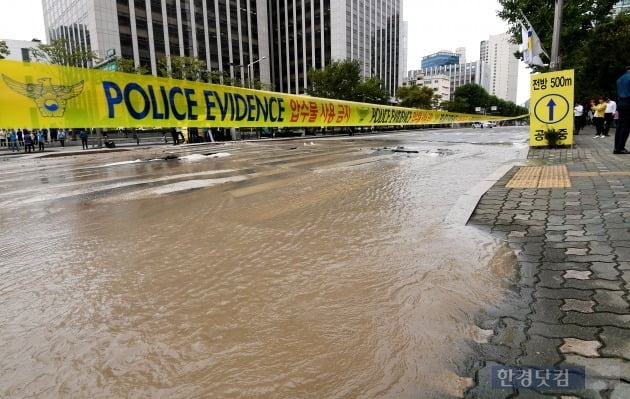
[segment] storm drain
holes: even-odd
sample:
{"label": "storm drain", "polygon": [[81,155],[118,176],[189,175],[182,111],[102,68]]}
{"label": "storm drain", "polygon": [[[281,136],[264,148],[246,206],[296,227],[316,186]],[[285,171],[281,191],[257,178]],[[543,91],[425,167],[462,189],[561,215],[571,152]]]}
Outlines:
{"label": "storm drain", "polygon": [[571,187],[571,182],[569,178],[568,170],[565,165],[556,165],[552,166],[532,167],[521,167],[510,181],[506,184],[506,188],[562,188]]}

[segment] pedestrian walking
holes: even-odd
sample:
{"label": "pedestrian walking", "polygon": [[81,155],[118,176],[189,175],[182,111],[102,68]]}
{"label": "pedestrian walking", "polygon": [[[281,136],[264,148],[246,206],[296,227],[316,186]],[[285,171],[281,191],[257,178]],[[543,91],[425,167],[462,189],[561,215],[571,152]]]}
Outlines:
{"label": "pedestrian walking", "polygon": [[65,145],[66,133],[64,129],[60,129],[57,134],[57,138],[60,143],[61,147],[65,147]]}
{"label": "pedestrian walking", "polygon": [[170,130],[173,141],[173,145],[178,145],[179,143],[179,136],[177,131],[176,128],[171,128],[171,130]]}
{"label": "pedestrian walking", "polygon": [[24,145],[23,136],[23,131],[20,129],[18,129],[16,134],[17,134],[18,145],[20,146],[20,147]]}
{"label": "pedestrian walking", "polygon": [[3,129],[0,129],[0,147],[6,147],[7,145],[7,131]]}
{"label": "pedestrian walking", "polygon": [[618,105],[617,109],[619,117],[616,127],[614,146],[613,154],[629,154],[625,147],[630,130],[630,66],[627,66],[625,72],[617,81]]}
{"label": "pedestrian walking", "polygon": [[19,144],[17,136],[17,132],[14,130],[12,130],[9,137],[9,142],[12,152],[19,151]]}
{"label": "pedestrian walking", "polygon": [[606,104],[603,97],[599,97],[597,105],[594,101],[591,104],[591,108],[594,113],[593,122],[595,126],[596,130],[596,134],[593,138],[604,138],[604,117],[606,106]]}
{"label": "pedestrian walking", "polygon": [[37,137],[38,145],[38,150],[40,151],[44,151],[45,143],[45,138],[46,140],[45,134],[43,130],[39,130]]}
{"label": "pedestrian walking", "polygon": [[25,133],[27,134],[23,134],[24,145],[25,153],[30,153],[33,146],[33,144],[32,137],[30,133]]}
{"label": "pedestrian walking", "polygon": [[81,129],[79,136],[81,140],[82,144],[82,149],[86,150],[89,149],[88,144],[88,134],[86,130],[85,129]]}
{"label": "pedestrian walking", "polygon": [[574,109],[574,130],[576,135],[578,135],[582,125],[583,111],[583,106],[578,102],[576,102]]}
{"label": "pedestrian walking", "polygon": [[617,109],[617,105],[616,102],[607,97],[605,97],[606,108],[604,118],[604,136],[609,136],[609,130],[613,123],[614,115]]}

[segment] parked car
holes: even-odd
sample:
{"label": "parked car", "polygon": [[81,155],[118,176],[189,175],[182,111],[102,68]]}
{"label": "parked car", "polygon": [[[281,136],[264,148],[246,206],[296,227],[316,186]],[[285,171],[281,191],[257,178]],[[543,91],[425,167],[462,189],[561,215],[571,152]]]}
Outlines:
{"label": "parked car", "polygon": [[473,128],[492,128],[497,126],[495,122],[489,121],[480,121],[476,122],[473,122],[472,127]]}

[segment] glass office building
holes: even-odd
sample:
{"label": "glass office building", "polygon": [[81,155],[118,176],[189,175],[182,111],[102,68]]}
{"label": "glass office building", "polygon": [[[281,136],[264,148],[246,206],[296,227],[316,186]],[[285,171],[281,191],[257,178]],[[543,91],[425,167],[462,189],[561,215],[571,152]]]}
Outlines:
{"label": "glass office building", "polygon": [[206,63],[209,70],[244,79],[251,72],[253,78],[270,84],[278,91],[290,93],[303,93],[308,84],[307,73],[310,68],[322,68],[333,60],[356,59],[361,64],[364,77],[379,76],[393,96],[405,69],[405,31],[401,13],[401,0],[97,0],[43,0],[47,40],[65,38],[71,48],[92,48],[102,60],[114,55],[133,59],[136,65],[146,65],[153,74],[157,74],[158,60],[164,57],[181,56],[198,57]]}
{"label": "glass office building", "polygon": [[269,53],[267,22],[267,0],[47,0],[43,0],[47,40],[63,38],[67,40],[70,47],[80,46],[93,49],[102,60],[114,55],[134,60],[135,64],[147,66],[152,74],[157,74],[158,60],[176,56],[197,57],[206,63],[208,69],[233,78],[245,80],[247,73],[251,73],[251,78],[269,82],[269,63],[255,62]]}
{"label": "glass office building", "polygon": [[421,68],[429,68],[458,64],[460,63],[460,57],[458,54],[449,52],[442,51],[423,57],[421,61]]}
{"label": "glass office building", "polygon": [[334,60],[357,60],[362,68],[363,77],[379,77],[393,96],[400,82],[405,68],[406,32],[401,13],[401,0],[269,0],[270,26],[270,35],[273,80],[278,91],[293,93],[303,93],[308,85],[307,75],[310,68],[320,69]]}

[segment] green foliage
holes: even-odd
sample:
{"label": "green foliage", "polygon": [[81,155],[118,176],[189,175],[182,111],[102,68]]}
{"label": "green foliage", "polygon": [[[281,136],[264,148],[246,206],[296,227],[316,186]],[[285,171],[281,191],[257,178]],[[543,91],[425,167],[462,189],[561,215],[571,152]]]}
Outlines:
{"label": "green foliage", "polygon": [[315,97],[329,98],[348,101],[353,101],[383,104],[387,103],[389,98],[388,92],[382,86],[381,81],[377,78],[370,78],[362,81],[360,64],[355,60],[334,61],[323,69],[317,70],[313,69],[309,70],[308,75],[310,86],[306,89],[306,93]]}
{"label": "green foliage", "polygon": [[544,136],[547,141],[549,149],[550,148],[554,148],[558,145],[557,144],[559,138],[560,132],[553,128],[549,128],[544,131]]}
{"label": "green foliage", "polygon": [[[564,2],[563,23],[560,44],[561,66],[564,70],[574,68],[578,65],[580,58],[579,54],[586,41],[592,36],[595,26],[609,20],[612,7],[618,0],[573,0]],[[496,14],[508,23],[515,43],[521,43],[521,27],[519,23],[522,19],[521,10],[528,19],[541,40],[543,48],[550,54],[552,42],[555,1],[551,0],[497,0],[503,8]],[[537,71],[546,71],[547,67],[533,67]]]}
{"label": "green foliage", "polygon": [[81,67],[91,67],[93,63],[97,58],[96,54],[92,50],[79,47],[70,47],[70,45],[66,39],[55,39],[57,40],[52,40],[50,44],[44,44],[42,43],[31,49],[31,54],[36,61],[58,65]]}
{"label": "green foliage", "polygon": [[118,57],[116,60],[117,71],[121,72],[138,74],[145,75],[149,73],[149,68],[143,65],[136,66],[134,60],[127,58],[122,57]]}
{"label": "green foliage", "polygon": [[456,108],[456,109],[448,111],[467,113],[475,113],[476,107],[487,108],[490,104],[490,97],[484,88],[476,84],[469,84],[458,87],[455,91],[453,102]]}
{"label": "green foliage", "polygon": [[413,108],[430,109],[434,108],[439,96],[435,94],[434,90],[425,86],[420,87],[420,86],[413,85],[411,86],[407,86],[399,87],[396,92],[396,96],[401,100],[400,106],[405,107]]}
{"label": "green foliage", "polygon": [[331,63],[324,68],[319,70],[309,69],[308,76],[310,85],[306,91],[308,95],[318,97],[352,101],[355,97],[355,93],[360,81],[360,64],[356,61],[336,61]]}
{"label": "green foliage", "polygon": [[158,76],[193,81],[204,81],[207,73],[206,63],[197,57],[177,56],[173,56],[169,57],[161,57],[157,62],[157,68]]}
{"label": "green foliage", "polygon": [[0,59],[5,59],[10,53],[10,52],[7,45],[5,41],[0,40]]}
{"label": "green foliage", "polygon": [[[446,108],[450,112],[474,114],[477,107],[484,109],[487,114],[501,116],[520,116],[528,113],[527,109],[519,106],[512,102],[501,99],[493,95],[489,95],[483,87],[475,84],[469,84],[458,87],[455,91],[453,101],[442,103],[442,107]],[[496,107],[496,110],[492,111],[492,107]]]}
{"label": "green foliage", "polygon": [[356,94],[355,101],[376,104],[387,104],[390,98],[388,90],[384,88],[380,79],[375,77],[371,77],[359,83],[358,87],[356,89]]}
{"label": "green foliage", "polygon": [[619,15],[613,20],[597,26],[580,51],[580,61],[576,68],[576,99],[596,98],[600,96],[607,96],[616,99],[616,81],[619,76],[624,73],[625,68],[630,62],[628,58],[619,56],[630,54],[630,14],[625,13]]}
{"label": "green foliage", "polygon": [[[237,87],[248,87],[248,82],[244,81],[239,77],[231,77],[227,70],[220,71],[218,70],[208,70],[205,62],[196,57],[189,57],[171,56],[169,65],[169,60],[166,56],[157,60],[157,70],[158,76],[193,81],[199,81]],[[255,89],[270,90],[270,85],[263,84],[260,80],[256,79],[251,81],[251,87]]]}

